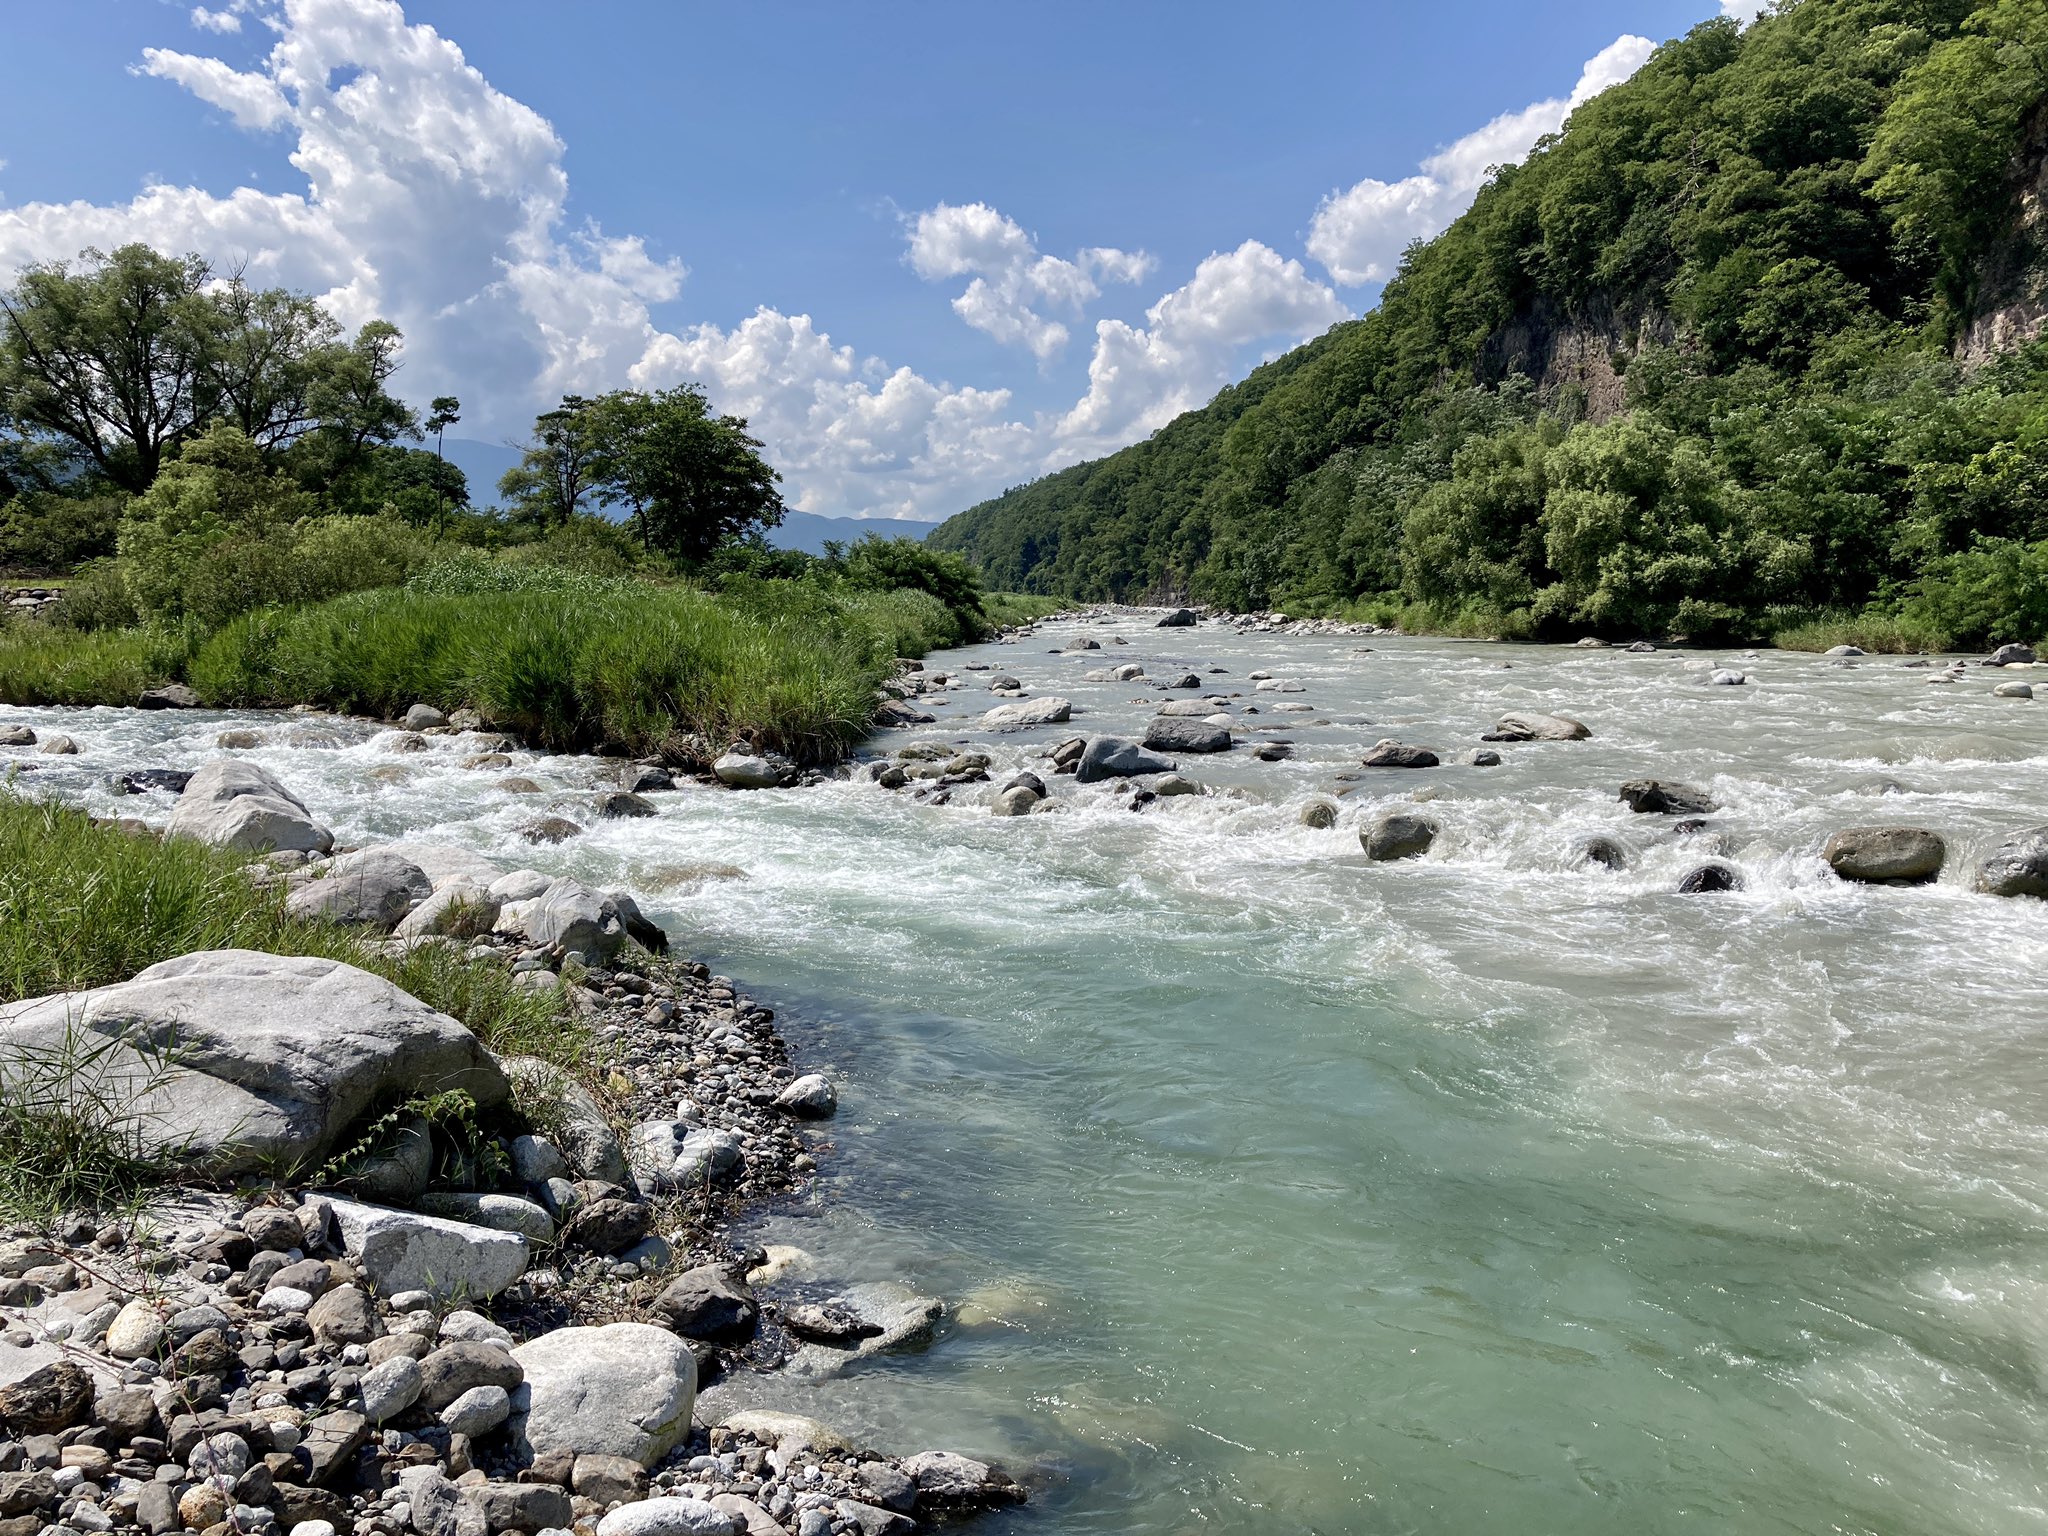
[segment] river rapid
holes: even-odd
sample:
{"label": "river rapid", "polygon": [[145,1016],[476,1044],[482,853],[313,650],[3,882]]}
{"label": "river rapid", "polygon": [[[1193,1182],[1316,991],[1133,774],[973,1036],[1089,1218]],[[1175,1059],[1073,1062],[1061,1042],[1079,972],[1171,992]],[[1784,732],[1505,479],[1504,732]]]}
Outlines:
{"label": "river rapid", "polygon": [[[112,814],[166,815],[168,801],[106,791],[109,769],[195,765],[229,724],[264,730],[263,761],[348,843],[430,833],[500,859],[631,888],[677,943],[776,1007],[803,1070],[828,1070],[842,1089],[815,1199],[758,1223],[758,1238],[808,1249],[833,1276],[903,1280],[953,1307],[933,1346],[826,1383],[742,1382],[748,1403],[797,1408],[897,1450],[940,1444],[995,1457],[1035,1485],[1032,1505],[978,1525],[984,1532],[1885,1533],[2048,1532],[2048,904],[1975,895],[1973,866],[2002,834],[2048,821],[2048,704],[1991,698],[1992,671],[1941,686],[1895,659],[1574,650],[1381,637],[1246,637],[1117,614],[930,660],[961,679],[928,727],[882,733],[874,752],[929,739],[990,750],[994,777],[937,806],[856,778],[804,790],[661,794],[657,819],[593,823],[594,760],[517,756],[543,795],[512,795],[461,763],[474,737],[399,757],[366,725],[296,746],[279,716],[31,709],[6,716],[75,736],[84,756],[41,759],[24,783]],[[1053,779],[1039,756],[1068,734],[1140,731],[1164,695],[1144,682],[1081,682],[1083,671],[1129,662],[1227,694],[1247,741],[1291,740],[1292,759],[1182,758],[1208,792],[1129,809],[1129,788]],[[1925,825],[1950,841],[1942,879],[1910,890],[1842,884],[1816,854],[1840,826]],[[1704,847],[1615,799],[1619,782],[1651,774],[1700,785],[1741,892],[1677,895]],[[990,698],[983,662],[1075,703],[1075,722],[1004,735],[979,726]],[[1421,860],[1368,864],[1359,825],[1420,793],[1443,834]],[[1587,722],[1591,741],[1502,745],[1499,768],[1459,762],[1506,709],[1556,710]],[[1046,772],[1054,808],[1015,820],[987,813],[994,789],[1024,766]],[[1359,770],[1362,752],[1389,735],[1436,749],[1443,768]],[[514,828],[547,810],[591,824],[571,843],[529,848]],[[1584,864],[1572,845],[1600,833],[1631,851],[1626,873]],[[1306,803],[1335,795],[1334,829],[1300,825]],[[1745,670],[1746,686],[1703,686],[1706,662]],[[1079,630],[1103,650],[1049,655]],[[1253,692],[1256,668],[1302,690]]]}

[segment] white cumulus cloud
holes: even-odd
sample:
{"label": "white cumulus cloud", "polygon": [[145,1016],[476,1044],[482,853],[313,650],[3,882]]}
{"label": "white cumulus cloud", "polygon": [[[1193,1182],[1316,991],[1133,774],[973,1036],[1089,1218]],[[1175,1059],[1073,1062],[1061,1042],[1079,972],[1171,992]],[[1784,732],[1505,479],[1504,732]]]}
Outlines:
{"label": "white cumulus cloud", "polygon": [[1049,308],[1076,315],[1101,292],[1099,282],[1134,283],[1149,275],[1155,263],[1148,254],[1103,247],[1083,249],[1072,261],[1039,252],[1031,236],[1016,222],[989,205],[980,202],[961,205],[940,203],[908,220],[908,258],[914,271],[929,282],[972,276],[967,288],[953,300],[953,309],[969,325],[1003,343],[1023,345],[1043,362],[1063,350],[1069,338],[1068,326],[1043,312]]}
{"label": "white cumulus cloud", "polygon": [[1424,160],[1417,174],[1392,183],[1370,177],[1326,198],[1316,212],[1306,246],[1340,284],[1353,285],[1382,281],[1393,275],[1408,244],[1436,236],[1469,205],[1492,167],[1520,161],[1543,135],[1558,131],[1574,108],[1630,76],[1649,58],[1655,47],[1647,38],[1625,34],[1587,61],[1570,96],[1543,100],[1496,118]]}
{"label": "white cumulus cloud", "polygon": [[210,10],[203,6],[195,6],[190,13],[190,20],[195,28],[222,34],[238,33],[241,29],[241,17],[231,9]]}
{"label": "white cumulus cloud", "polygon": [[1232,252],[1209,255],[1188,283],[1165,295],[1148,310],[1143,328],[1118,320],[1098,321],[1087,392],[1059,421],[1055,434],[1064,447],[1096,453],[1147,433],[1202,402],[1229,379],[1245,348],[1253,343],[1298,342],[1349,316],[1349,311],[1330,289],[1309,276],[1299,261],[1285,258],[1257,240],[1247,240]]}

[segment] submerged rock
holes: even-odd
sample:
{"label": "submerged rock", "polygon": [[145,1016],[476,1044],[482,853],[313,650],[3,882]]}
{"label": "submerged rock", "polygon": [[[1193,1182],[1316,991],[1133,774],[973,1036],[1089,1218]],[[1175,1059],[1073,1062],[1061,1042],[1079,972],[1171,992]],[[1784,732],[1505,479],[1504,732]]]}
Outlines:
{"label": "submerged rock", "polygon": [[1365,767],[1415,769],[1438,767],[1439,758],[1428,749],[1383,738],[1361,759]]}
{"label": "submerged rock", "polygon": [[1387,812],[1361,833],[1361,843],[1368,858],[1377,862],[1389,862],[1419,856],[1431,847],[1439,830],[1436,823],[1424,817],[1398,812]]}
{"label": "submerged rock", "polygon": [[1337,819],[1337,808],[1326,801],[1314,801],[1304,807],[1298,817],[1300,824],[1312,829],[1325,830],[1334,827]]}
{"label": "submerged rock", "polygon": [[1680,782],[1652,779],[1627,781],[1619,787],[1618,797],[1637,813],[1650,814],[1705,815],[1716,809],[1716,805],[1705,792]]}
{"label": "submerged rock", "polygon": [[2001,843],[1981,864],[1977,877],[1977,888],[1983,893],[2005,897],[2023,896],[2048,899],[2048,826],[2038,826],[2014,834]]}
{"label": "submerged rock", "polygon": [[1682,894],[1697,894],[1741,890],[1743,881],[1737,871],[1727,865],[1715,863],[1697,867],[1682,878],[1677,888]]}
{"label": "submerged rock", "polygon": [[1625,871],[1628,866],[1628,858],[1624,849],[1614,840],[1599,836],[1592,836],[1581,840],[1574,849],[1575,856],[1585,862],[1613,871]]}
{"label": "submerged rock", "polygon": [[1149,723],[1143,742],[1145,748],[1164,752],[1213,753],[1229,750],[1233,742],[1228,728],[1211,725],[1204,720],[1178,716],[1158,715]]}
{"label": "submerged rock", "polygon": [[1571,741],[1588,739],[1592,733],[1583,723],[1575,719],[1558,715],[1522,712],[1510,712],[1500,717],[1493,730],[1483,735],[1482,740],[1508,742],[1541,741]]}
{"label": "submerged rock", "polygon": [[1944,865],[1946,850],[1943,840],[1934,832],[1908,827],[1864,827],[1839,830],[1828,839],[1821,856],[1842,879],[1861,882],[1922,883],[1935,879]]}

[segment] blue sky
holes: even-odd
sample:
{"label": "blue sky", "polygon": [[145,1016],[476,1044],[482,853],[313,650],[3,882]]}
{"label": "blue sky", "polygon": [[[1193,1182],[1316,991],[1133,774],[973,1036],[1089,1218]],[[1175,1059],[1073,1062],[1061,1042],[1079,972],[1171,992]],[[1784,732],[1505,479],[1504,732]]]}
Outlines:
{"label": "blue sky", "polygon": [[765,437],[793,505],[824,514],[941,516],[1014,482],[1138,438],[1265,357],[1368,307],[1406,239],[1432,233],[1465,205],[1488,164],[1517,158],[1577,100],[1627,75],[1658,42],[1719,11],[1717,0],[1235,6],[1133,0],[1107,5],[698,5],[630,0],[220,0],[211,8],[153,0],[72,0],[9,9],[10,92],[0,96],[0,272],[133,238],[190,250],[321,295],[349,324],[382,313],[408,333],[404,393],[462,395],[467,436],[510,438],[555,393],[695,380]]}

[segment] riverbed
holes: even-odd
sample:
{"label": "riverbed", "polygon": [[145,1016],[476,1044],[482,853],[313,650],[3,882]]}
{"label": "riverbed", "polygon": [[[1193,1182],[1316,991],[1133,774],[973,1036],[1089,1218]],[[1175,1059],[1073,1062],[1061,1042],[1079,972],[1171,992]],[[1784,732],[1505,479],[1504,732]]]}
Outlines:
{"label": "riverbed", "polygon": [[[1894,658],[1545,648],[1396,638],[1244,636],[1118,614],[930,659],[961,679],[925,726],[878,736],[875,753],[926,740],[990,751],[993,777],[939,805],[853,777],[809,789],[662,794],[657,818],[601,823],[587,813],[601,763],[516,754],[540,795],[505,792],[459,736],[403,756],[374,728],[243,714],[24,709],[6,717],[75,736],[83,756],[40,759],[26,786],[161,821],[169,801],[106,790],[110,769],[194,765],[230,725],[265,732],[252,750],[349,843],[431,832],[502,860],[630,887],[679,945],[777,1008],[800,1062],[842,1085],[815,1199],[761,1223],[761,1240],[804,1248],[833,1276],[903,1280],[953,1307],[932,1347],[825,1383],[741,1382],[749,1403],[797,1407],[895,1449],[944,1444],[997,1458],[1035,1485],[1032,1505],[980,1525],[985,1532],[1995,1533],[2048,1530],[2048,904],[1974,894],[1973,866],[2003,834],[2048,821],[2048,703],[1993,698],[1986,670],[1943,685]],[[1052,778],[1040,755],[1069,734],[1138,731],[1166,694],[1144,681],[1083,682],[1082,673],[1131,662],[1157,682],[1193,670],[1236,720],[1246,745],[1181,765],[1207,792],[1132,808],[1128,787]],[[1927,826],[1950,843],[1941,880],[1917,889],[1845,885],[1817,857],[1828,832],[1870,823]],[[995,700],[974,662],[1074,702],[1074,722],[1003,735],[978,723]],[[1688,781],[1718,803],[1701,836],[1628,811],[1615,787],[1645,774]],[[1590,741],[1501,745],[1497,768],[1460,762],[1504,710],[1555,710],[1586,722]],[[1442,834],[1423,859],[1368,864],[1359,825],[1420,795]],[[1047,773],[1052,807],[1028,818],[991,817],[993,790],[1021,767]],[[1433,748],[1445,766],[1412,772],[1357,767],[1383,736]],[[1680,896],[1678,880],[1717,848],[1742,890]],[[515,829],[549,812],[588,823],[569,843],[529,847]],[[1593,834],[1622,843],[1630,868],[1608,872],[1575,851]],[[1333,829],[1300,823],[1315,799],[1340,807]],[[1743,670],[1743,686],[1705,685],[1708,663]]]}

